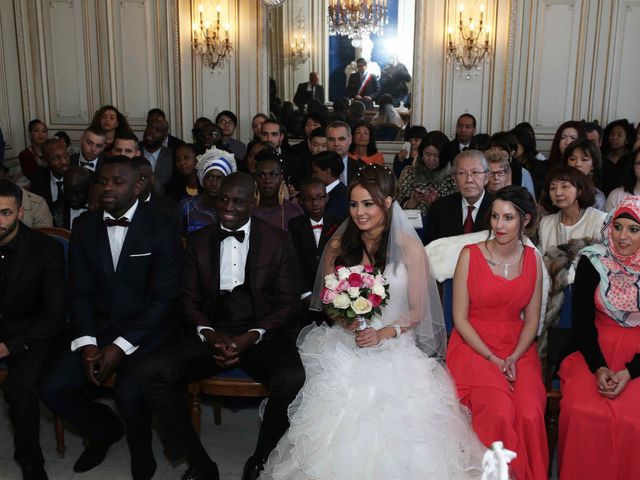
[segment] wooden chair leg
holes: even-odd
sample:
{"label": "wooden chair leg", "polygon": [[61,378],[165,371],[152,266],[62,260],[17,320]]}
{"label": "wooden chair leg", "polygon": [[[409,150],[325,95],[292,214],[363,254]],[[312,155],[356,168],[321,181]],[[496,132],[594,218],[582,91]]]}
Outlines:
{"label": "wooden chair leg", "polygon": [[62,419],[59,415],[55,415],[54,422],[54,428],[56,440],[56,450],[60,458],[64,458],[66,449],[65,444],[64,431]]}
{"label": "wooden chair leg", "polygon": [[222,420],[221,417],[221,407],[220,402],[216,399],[214,399],[213,403],[214,417],[214,421],[215,425],[221,425]]}
{"label": "wooden chair leg", "polygon": [[199,391],[195,389],[190,388],[189,391],[187,405],[189,411],[194,428],[199,436],[200,435],[201,425],[201,409]]}

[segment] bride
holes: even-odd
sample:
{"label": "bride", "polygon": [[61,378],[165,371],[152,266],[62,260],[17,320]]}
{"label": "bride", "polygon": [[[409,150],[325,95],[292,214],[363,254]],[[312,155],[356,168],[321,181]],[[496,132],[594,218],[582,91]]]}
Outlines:
{"label": "bride", "polygon": [[436,285],[430,274],[426,253],[414,230],[404,219],[401,209],[393,199],[395,192],[395,177],[385,166],[371,165],[362,168],[349,187],[350,215],[325,249],[311,307],[317,310],[321,308],[320,293],[325,275],[330,274],[336,265],[370,264],[382,270],[389,284],[389,300],[380,318],[374,318],[364,330],[356,332],[357,321],[350,325],[338,318],[333,326],[323,325],[305,327],[298,340],[298,347],[306,372],[306,383],[289,409],[290,427],[269,457],[260,479],[361,479],[372,480],[403,479],[463,479],[480,477],[483,447],[473,432],[466,414],[461,410],[452,381],[440,362],[445,356],[446,334]]}

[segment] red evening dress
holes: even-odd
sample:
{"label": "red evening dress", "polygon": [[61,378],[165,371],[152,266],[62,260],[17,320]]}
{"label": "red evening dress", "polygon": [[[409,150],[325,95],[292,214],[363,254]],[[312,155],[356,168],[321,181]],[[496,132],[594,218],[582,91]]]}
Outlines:
{"label": "red evening dress", "polygon": [[[517,362],[516,380],[511,386],[497,366],[473,350],[454,328],[449,343],[447,357],[447,365],[456,384],[460,401],[471,411],[473,428],[482,442],[488,446],[495,441],[503,441],[504,447],[517,453],[517,458],[511,462],[511,468],[518,480],[547,480],[548,454],[544,416],[546,401],[546,394],[542,379],[541,367],[534,342]],[[469,321],[483,341],[495,355],[504,359],[514,350],[524,323],[520,315],[531,299],[535,288],[537,273],[536,255],[532,247],[525,247],[522,271],[518,277],[508,280],[493,273],[479,247],[474,244],[467,247],[470,254],[467,285],[469,297]]]}
{"label": "red evening dress", "polygon": [[[581,352],[574,352],[562,362],[560,370],[562,398],[560,408],[558,453],[561,480],[591,479],[614,480],[640,479],[640,463],[636,449],[640,438],[640,416],[637,411],[640,404],[640,383],[632,379],[616,399],[608,399],[598,393],[594,374],[590,372]],[[608,316],[596,288],[595,297],[595,320],[600,348],[610,369],[615,372],[626,368],[625,363],[630,361],[639,350],[640,340],[640,328],[624,328]]]}

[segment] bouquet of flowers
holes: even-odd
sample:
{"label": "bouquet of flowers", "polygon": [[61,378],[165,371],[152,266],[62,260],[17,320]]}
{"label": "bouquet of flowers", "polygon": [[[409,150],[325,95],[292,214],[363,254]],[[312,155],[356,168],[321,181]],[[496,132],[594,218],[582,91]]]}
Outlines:
{"label": "bouquet of flowers", "polygon": [[349,325],[357,320],[359,324],[358,330],[366,329],[366,321],[371,319],[374,315],[381,313],[381,309],[386,305],[389,299],[389,284],[379,270],[370,265],[356,265],[351,267],[337,266],[334,272],[324,277],[324,286],[321,293],[322,303],[327,314],[333,318],[338,317],[344,317]]}

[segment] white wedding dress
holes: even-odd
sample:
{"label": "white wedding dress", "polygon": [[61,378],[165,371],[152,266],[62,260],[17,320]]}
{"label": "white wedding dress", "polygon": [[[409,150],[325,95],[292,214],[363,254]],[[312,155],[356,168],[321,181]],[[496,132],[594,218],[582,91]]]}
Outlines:
{"label": "white wedding dress", "polygon": [[[377,480],[456,480],[480,478],[482,458],[485,448],[473,433],[468,416],[460,407],[453,382],[444,367],[417,348],[411,329],[372,348],[357,348],[353,334],[338,325],[332,327],[324,325],[306,327],[299,336],[298,347],[306,374],[305,384],[289,408],[290,427],[269,457],[260,479]],[[402,266],[385,275],[396,293],[411,288],[406,269]],[[397,294],[391,295],[382,317],[374,320],[371,326],[378,328],[396,323],[393,318],[385,319],[385,312],[397,312],[396,303],[407,301]]]}

